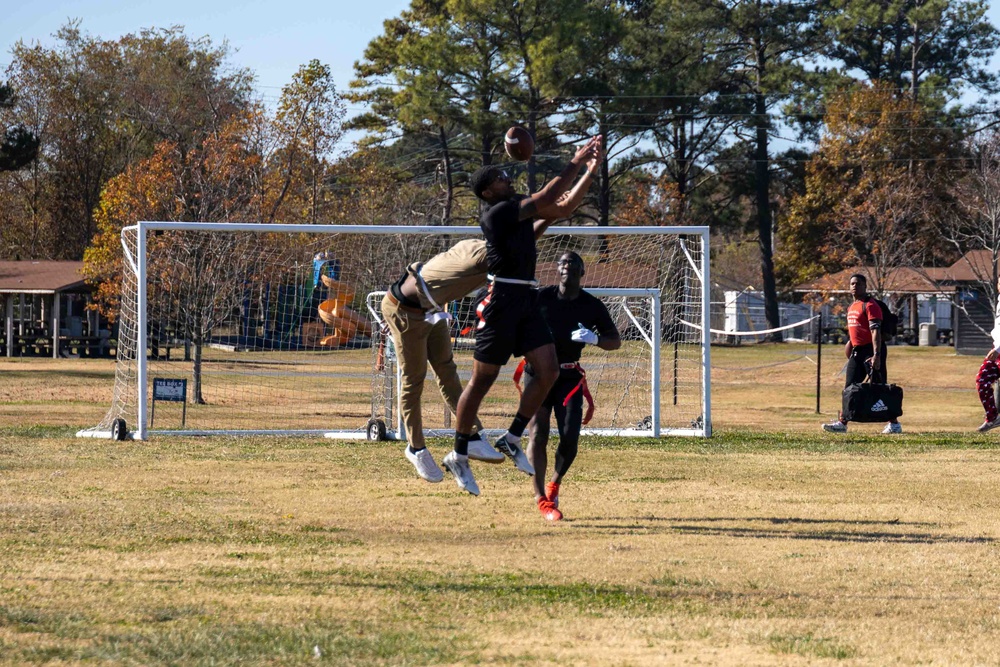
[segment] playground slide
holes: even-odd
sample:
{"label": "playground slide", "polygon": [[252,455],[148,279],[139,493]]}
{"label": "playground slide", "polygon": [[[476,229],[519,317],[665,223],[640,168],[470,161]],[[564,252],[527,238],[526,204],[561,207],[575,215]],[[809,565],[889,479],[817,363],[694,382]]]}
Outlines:
{"label": "playground slide", "polygon": [[322,346],[335,348],[345,345],[358,334],[371,335],[372,329],[370,321],[353,310],[347,305],[354,299],[355,290],[346,284],[322,275],[322,281],[328,289],[329,298],[318,305],[318,314],[323,322],[334,329],[333,335],[326,336],[318,342]]}

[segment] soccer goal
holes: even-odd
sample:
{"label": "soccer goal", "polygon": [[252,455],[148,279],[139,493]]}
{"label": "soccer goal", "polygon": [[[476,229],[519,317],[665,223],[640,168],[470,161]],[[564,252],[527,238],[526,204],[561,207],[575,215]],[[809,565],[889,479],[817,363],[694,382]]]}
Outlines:
{"label": "soccer goal", "polygon": [[[479,227],[367,226],[141,222],[122,231],[123,255],[114,388],[110,410],[99,425],[80,432],[78,436],[145,439],[152,435],[311,434],[343,438],[405,438],[398,411],[399,375],[391,340],[382,322],[379,305],[386,289],[415,261],[427,260],[462,239],[480,237]],[[709,319],[708,228],[701,227],[552,227],[538,242],[537,278],[542,285],[557,283],[556,260],[566,251],[576,251],[587,263],[582,286],[605,302],[623,338],[622,348],[610,353],[588,345],[582,359],[596,412],[584,432],[634,436],[711,435]],[[455,357],[463,382],[471,375],[476,294],[449,304]],[[488,429],[502,431],[516,410],[518,394],[511,378],[515,364],[512,360],[481,407],[480,418]],[[424,424],[429,436],[450,434],[451,420],[429,370],[423,397]]]}

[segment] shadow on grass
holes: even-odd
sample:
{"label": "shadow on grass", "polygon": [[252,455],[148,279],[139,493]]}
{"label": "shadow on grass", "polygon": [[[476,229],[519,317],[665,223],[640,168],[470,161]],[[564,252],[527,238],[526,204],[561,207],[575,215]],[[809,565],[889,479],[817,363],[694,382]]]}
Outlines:
{"label": "shadow on grass", "polygon": [[70,372],[60,369],[18,370],[12,370],[4,369],[3,375],[9,382],[18,379],[29,379],[50,378],[64,384],[69,377],[75,380],[90,380],[113,381],[115,376],[115,371],[113,367],[109,367],[106,371],[84,371],[74,370]]}
{"label": "shadow on grass", "polygon": [[670,436],[659,438],[624,438],[612,436],[587,436],[587,446],[593,449],[624,450],[645,450],[712,455],[782,452],[806,452],[820,454],[839,454],[888,457],[936,452],[946,449],[991,451],[1000,449],[1000,440],[990,434],[978,434],[970,427],[970,432],[907,432],[889,437],[878,433],[853,432],[846,434],[816,433],[763,429],[733,428],[714,428],[712,437],[708,439]]}
{"label": "shadow on grass", "polygon": [[[923,522],[902,522],[898,520],[877,521],[842,519],[815,519],[788,517],[717,517],[695,518],[660,517],[649,516],[632,518],[596,517],[591,520],[577,520],[570,525],[574,529],[582,529],[609,534],[641,534],[674,532],[684,534],[762,539],[786,539],[865,543],[884,542],[889,543],[934,544],[962,543],[967,544],[992,544],[997,541],[994,537],[949,535],[944,533],[919,532],[914,529],[934,527],[938,524]],[[845,530],[843,526],[864,526],[872,528],[865,530]],[[751,527],[711,525],[720,523],[751,524]],[[796,529],[795,526],[815,526],[815,529]],[[911,530],[900,531],[890,530],[895,527],[905,527]],[[789,525],[788,529],[770,527]]]}

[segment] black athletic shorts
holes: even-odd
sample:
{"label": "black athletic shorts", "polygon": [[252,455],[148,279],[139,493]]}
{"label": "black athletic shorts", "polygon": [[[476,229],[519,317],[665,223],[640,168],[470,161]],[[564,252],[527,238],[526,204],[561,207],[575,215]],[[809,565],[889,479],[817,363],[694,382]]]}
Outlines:
{"label": "black athletic shorts", "polygon": [[537,301],[537,290],[529,286],[491,283],[487,294],[477,308],[478,319],[474,359],[480,362],[503,366],[513,356],[519,357],[533,350],[553,342],[552,334],[540,311]]}

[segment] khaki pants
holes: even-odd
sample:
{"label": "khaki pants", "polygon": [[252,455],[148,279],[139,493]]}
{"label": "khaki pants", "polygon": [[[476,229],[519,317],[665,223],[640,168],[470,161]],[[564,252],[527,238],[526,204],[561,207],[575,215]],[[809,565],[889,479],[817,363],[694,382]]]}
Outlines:
{"label": "khaki pants", "polygon": [[[382,315],[390,330],[402,376],[399,402],[402,419],[411,446],[416,450],[425,446],[422,423],[421,397],[429,363],[434,372],[439,390],[450,410],[455,413],[462,389],[453,357],[450,329],[446,322],[429,325],[421,312],[397,305],[387,293],[381,304]],[[480,431],[482,427],[477,419],[476,425]]]}

